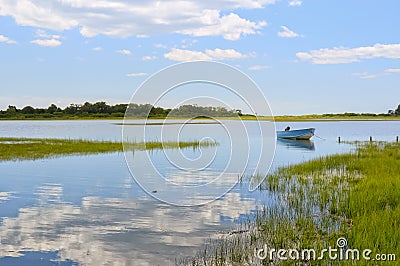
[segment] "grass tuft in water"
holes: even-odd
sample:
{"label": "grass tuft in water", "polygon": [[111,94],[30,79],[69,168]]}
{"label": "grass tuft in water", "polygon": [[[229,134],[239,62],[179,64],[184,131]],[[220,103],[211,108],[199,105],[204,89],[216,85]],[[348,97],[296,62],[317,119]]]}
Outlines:
{"label": "grass tuft in water", "polygon": [[[69,155],[80,155],[102,153],[116,152],[124,150],[121,142],[105,141],[95,141],[79,139],[77,140],[72,139],[26,138],[0,138],[0,161],[15,160],[31,160]],[[124,144],[124,149],[141,150],[161,149],[194,148],[213,146],[218,145],[216,143],[208,141],[166,142],[149,141],[151,142],[133,142]]]}

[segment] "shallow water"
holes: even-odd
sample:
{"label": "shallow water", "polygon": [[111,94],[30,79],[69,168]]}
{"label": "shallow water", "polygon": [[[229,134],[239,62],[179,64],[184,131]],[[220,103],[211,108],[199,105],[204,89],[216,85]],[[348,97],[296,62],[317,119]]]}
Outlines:
{"label": "shallow water", "polygon": [[[203,203],[228,190],[237,176],[232,174],[232,180],[219,178],[231,156],[229,136],[218,124],[190,124],[181,129],[181,140],[190,140],[211,137],[219,143],[218,147],[178,150],[170,150],[167,155],[161,151],[145,151],[135,152],[135,175],[150,176],[147,166],[139,160],[148,155],[159,173],[165,179],[163,184],[152,178],[140,179],[151,193],[147,193],[133,180],[122,152],[85,156],[73,156],[32,161],[14,161],[0,162],[0,265],[174,265],[176,258],[194,255],[209,238],[228,231],[271,199],[266,191],[249,192],[247,182],[236,185],[224,196],[208,204],[189,207],[180,207],[161,202],[157,198],[175,203]],[[289,125],[293,128],[316,127],[316,135],[311,142],[278,141],[275,155],[271,169],[325,155],[349,151],[351,146],[337,143],[338,135],[344,140],[368,140],[370,135],[379,140],[395,140],[395,136],[400,135],[400,122],[394,121],[372,122],[318,122],[276,123],[276,129],[282,129]],[[81,138],[97,140],[122,140],[120,121],[0,121],[0,137],[26,137]],[[255,121],[245,121],[249,140],[234,144],[239,152],[247,150],[248,145],[256,152],[261,141]],[[146,140],[160,140],[161,125],[146,126]],[[193,164],[180,166],[186,169],[192,166],[194,175],[170,164],[183,155]],[[170,182],[188,187],[199,187],[191,195],[171,190]],[[244,173],[252,173],[256,164],[257,155],[250,153]],[[174,130],[179,129],[180,124],[170,125],[163,139],[176,140]],[[141,134],[135,135],[140,127],[130,126],[130,139],[140,138]],[[212,192],[200,190],[207,183],[214,180]],[[210,158],[214,158],[205,169],[199,170]],[[261,122],[270,127],[269,122]]]}

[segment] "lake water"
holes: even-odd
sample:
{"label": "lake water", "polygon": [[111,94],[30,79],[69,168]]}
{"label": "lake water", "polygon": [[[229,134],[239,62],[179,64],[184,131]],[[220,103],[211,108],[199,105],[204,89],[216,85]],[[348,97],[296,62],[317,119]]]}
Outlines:
{"label": "lake water", "polygon": [[[161,125],[146,126],[146,140],[176,140],[176,130],[180,132],[180,140],[192,140],[210,137],[218,142],[219,146],[197,149],[169,150],[167,154],[159,150],[136,152],[129,170],[123,152],[84,156],[71,156],[31,161],[14,161],[0,162],[0,265],[175,265],[175,259],[196,254],[207,240],[230,230],[244,219],[253,214],[271,199],[266,191],[249,191],[247,181],[230,188],[237,175],[228,175],[221,179],[219,174],[227,170],[225,166],[230,160],[232,147],[237,147],[236,154],[242,152],[246,162],[244,173],[252,173],[256,165],[257,158],[254,154],[262,140],[258,134],[256,121],[244,121],[248,136],[243,141],[230,143],[227,132],[217,124],[209,124],[171,125],[161,137]],[[394,141],[396,136],[400,134],[400,121],[370,122],[292,122],[276,123],[276,129],[284,129],[288,124],[293,128],[315,127],[316,135],[311,142],[278,141],[271,169],[325,155],[349,151],[352,146],[337,143],[338,135],[344,140],[368,140],[370,135],[377,140]],[[0,137],[22,137],[77,138],[96,140],[122,140],[122,127],[118,121],[0,121]],[[130,139],[137,140],[141,138],[140,126],[131,125],[128,130]],[[164,178],[163,182],[153,178],[153,173],[142,159],[148,156],[158,174]],[[207,204],[183,207],[178,205],[196,205],[210,201],[220,194],[224,194],[226,190],[230,191],[223,196]],[[146,193],[135,181],[130,172],[135,174],[142,187],[155,193]],[[176,165],[170,163],[180,163],[179,158],[186,158],[188,164]],[[229,121],[234,129],[240,121]],[[209,184],[211,178],[212,188],[202,189],[204,185]],[[261,122],[262,126],[271,127],[271,122]],[[169,184],[178,185],[186,189],[179,190]],[[244,167],[233,159],[235,166]],[[144,121],[131,121],[139,124]]]}

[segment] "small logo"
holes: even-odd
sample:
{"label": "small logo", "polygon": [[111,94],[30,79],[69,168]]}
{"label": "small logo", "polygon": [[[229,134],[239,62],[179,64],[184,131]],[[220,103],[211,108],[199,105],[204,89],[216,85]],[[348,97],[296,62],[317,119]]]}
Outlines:
{"label": "small logo", "polygon": [[340,249],[347,247],[347,239],[342,237],[340,238],[338,238],[336,243],[338,248],[342,248]]}

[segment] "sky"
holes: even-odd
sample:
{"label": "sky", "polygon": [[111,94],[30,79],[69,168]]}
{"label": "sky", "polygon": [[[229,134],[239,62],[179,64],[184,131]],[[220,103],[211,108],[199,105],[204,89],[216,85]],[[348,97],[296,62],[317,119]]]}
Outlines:
{"label": "sky", "polygon": [[[148,78],[160,70],[177,63],[198,60],[208,60],[226,63],[237,68],[254,80],[265,95],[274,114],[285,115],[355,112],[385,113],[400,104],[400,0],[367,1],[345,0],[186,0],[182,1],[126,0],[0,0],[0,109],[5,110],[8,105],[46,107],[53,103],[61,107],[74,103],[105,101],[110,104],[128,103],[136,89]],[[201,86],[187,86],[193,95],[202,91]]]}

